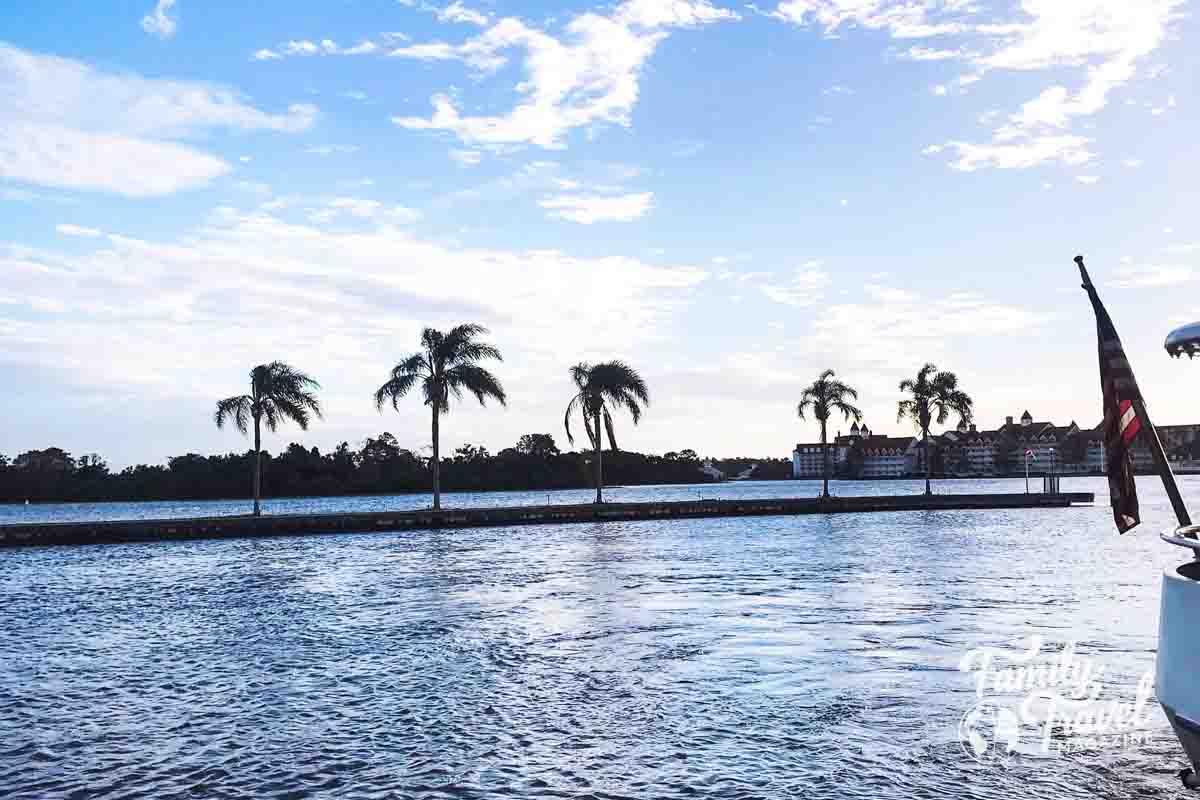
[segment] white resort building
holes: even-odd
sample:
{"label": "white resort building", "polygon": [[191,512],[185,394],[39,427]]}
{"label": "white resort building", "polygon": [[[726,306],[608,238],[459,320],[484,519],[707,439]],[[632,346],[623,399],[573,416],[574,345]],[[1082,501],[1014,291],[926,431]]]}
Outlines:
{"label": "white resort building", "polygon": [[[1065,426],[1036,420],[1027,409],[1017,421],[1009,415],[1002,426],[980,431],[975,424],[960,424],[957,428],[929,437],[934,474],[946,477],[987,477],[1023,474],[1028,451],[1031,473],[1099,474],[1104,472],[1105,449],[1102,430],[1080,428],[1074,420]],[[873,433],[866,425],[852,425],[849,435],[836,435],[830,445],[831,477],[850,478],[880,478],[917,477],[925,475],[924,450],[919,436],[890,437]],[[1192,454],[1200,455],[1200,425],[1156,426],[1168,456],[1184,468],[1197,463]],[[820,478],[823,474],[823,455],[820,443],[799,443],[793,451],[793,478]],[[1153,460],[1147,445],[1136,440],[1130,454],[1136,471],[1143,472],[1153,469]]]}
{"label": "white resort building", "polygon": [[[902,477],[915,471],[919,440],[914,437],[892,437],[874,434],[864,423],[861,427],[854,422],[848,435],[837,434],[830,444],[830,476],[872,478]],[[799,443],[793,451],[793,478],[819,478],[823,476],[823,449],[819,443]]]}

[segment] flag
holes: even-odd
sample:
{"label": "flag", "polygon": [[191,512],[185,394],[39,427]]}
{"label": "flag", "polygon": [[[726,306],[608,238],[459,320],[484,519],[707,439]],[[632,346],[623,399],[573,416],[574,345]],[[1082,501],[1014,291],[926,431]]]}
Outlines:
{"label": "flag", "polygon": [[1121,534],[1141,523],[1130,453],[1131,444],[1143,426],[1138,410],[1145,408],[1134,376],[1112,321],[1089,278],[1081,256],[1076,261],[1096,317],[1100,373],[1104,413],[1102,425],[1105,450],[1105,464],[1115,524]]}

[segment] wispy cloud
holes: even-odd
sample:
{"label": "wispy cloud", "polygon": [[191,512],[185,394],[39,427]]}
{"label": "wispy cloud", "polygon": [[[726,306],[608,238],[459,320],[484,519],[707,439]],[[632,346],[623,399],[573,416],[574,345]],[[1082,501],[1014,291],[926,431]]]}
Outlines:
{"label": "wispy cloud", "polygon": [[100,237],[102,233],[99,229],[71,224],[60,224],[56,226],[56,230],[60,235],[68,236],[90,238]]}
{"label": "wispy cloud", "polygon": [[476,116],[464,115],[454,97],[445,91],[432,96],[432,116],[393,116],[394,124],[412,130],[448,130],[468,144],[490,146],[528,144],[549,148],[562,148],[568,131],[601,123],[627,125],[638,96],[639,73],[671,28],[688,27],[738,18],[734,12],[711,5],[707,0],[680,0],[668,4],[653,0],[628,0],[607,16],[589,12],[575,17],[566,25],[564,36],[557,37],[513,17],[501,19],[478,35],[459,45],[437,42],[418,43],[391,51],[395,57],[440,61],[459,59],[482,76],[490,76],[508,63],[508,51],[523,50],[525,78],[515,88],[519,99],[515,107],[504,113]]}
{"label": "wispy cloud", "polygon": [[141,196],[161,195],[204,184],[231,169],[222,158],[204,152],[191,145],[171,141],[214,129],[259,130],[297,132],[310,128],[318,112],[314,105],[292,105],[285,114],[269,114],[246,103],[234,90],[208,83],[149,79],[128,73],[104,73],[78,61],[37,54],[0,44],[0,121],[0,176],[33,184]]}
{"label": "wispy cloud", "polygon": [[467,7],[463,3],[456,1],[436,12],[438,20],[442,22],[465,23],[480,26],[486,26],[489,22],[487,15]]}
{"label": "wispy cloud", "polygon": [[[957,81],[962,88],[995,71],[1028,73],[1073,68],[1083,71],[1083,85],[1075,91],[1058,84],[1048,86],[1014,113],[983,142],[947,141],[941,148],[958,156],[950,165],[963,171],[984,168],[1021,169],[1048,163],[1075,165],[1091,157],[1090,140],[1068,131],[1075,120],[1094,115],[1106,106],[1111,92],[1133,80],[1139,61],[1155,51],[1167,37],[1168,27],[1184,0],[1151,0],[1133,5],[1125,0],[1025,0],[1016,18],[999,22],[982,18],[983,6],[956,0],[932,0],[918,4],[902,0],[783,0],[770,15],[798,25],[820,27],[828,35],[844,35],[852,26],[885,31],[895,40],[932,40],[936,45],[915,44],[900,52],[900,58],[919,61],[960,61],[973,69]],[[944,82],[932,90],[939,95],[950,94]],[[968,44],[946,46],[943,42],[965,40]],[[1153,110],[1160,115],[1170,106],[1170,102]]]}
{"label": "wispy cloud", "polygon": [[176,0],[158,0],[154,9],[141,19],[141,26],[145,32],[163,39],[167,39],[173,37],[177,29],[177,22],[168,14],[175,4]]}
{"label": "wispy cloud", "polygon": [[1146,265],[1116,269],[1116,277],[1111,283],[1113,287],[1126,289],[1153,288],[1175,286],[1192,282],[1196,279],[1196,273],[1191,267],[1183,266]]}
{"label": "wispy cloud", "polygon": [[819,262],[811,262],[797,269],[787,281],[776,281],[764,283],[758,287],[762,293],[775,302],[799,308],[810,307],[822,299],[824,291],[831,283],[830,275],[820,268]]}
{"label": "wispy cloud", "polygon": [[359,56],[375,54],[381,51],[380,45],[370,40],[363,40],[353,46],[345,47],[330,39],[323,39],[319,41],[307,40],[291,40],[283,43],[274,48],[262,48],[254,52],[252,59],[258,61],[278,60],[287,57],[336,56]]}
{"label": "wispy cloud", "polygon": [[653,203],[653,192],[614,195],[591,195],[571,194],[549,197],[540,201],[539,205],[548,211],[551,217],[584,224],[592,224],[598,222],[628,222],[643,216],[651,210]]}

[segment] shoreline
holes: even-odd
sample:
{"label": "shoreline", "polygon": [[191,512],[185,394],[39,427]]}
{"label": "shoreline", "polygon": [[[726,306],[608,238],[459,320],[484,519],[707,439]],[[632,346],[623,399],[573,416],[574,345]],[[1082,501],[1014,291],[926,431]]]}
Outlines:
{"label": "shoreline", "polygon": [[0,548],[29,546],[72,545],[199,539],[406,531],[526,525],[758,516],[784,516],[818,514],[1064,508],[1094,502],[1093,492],[1072,493],[907,495],[805,498],[713,500],[526,506],[407,511],[209,517],[172,519],[89,522],[22,523],[0,526]]}

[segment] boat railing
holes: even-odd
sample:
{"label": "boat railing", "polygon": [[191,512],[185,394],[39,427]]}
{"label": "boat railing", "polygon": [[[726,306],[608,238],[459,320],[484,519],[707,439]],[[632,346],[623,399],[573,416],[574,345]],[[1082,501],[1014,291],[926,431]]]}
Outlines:
{"label": "boat railing", "polygon": [[1164,531],[1159,535],[1162,540],[1176,546],[1192,549],[1196,558],[1200,560],[1200,537],[1200,525],[1179,526],[1172,530]]}

